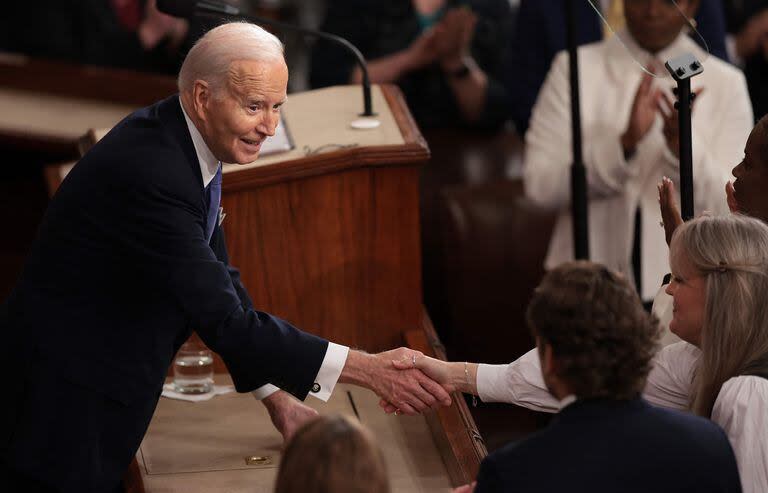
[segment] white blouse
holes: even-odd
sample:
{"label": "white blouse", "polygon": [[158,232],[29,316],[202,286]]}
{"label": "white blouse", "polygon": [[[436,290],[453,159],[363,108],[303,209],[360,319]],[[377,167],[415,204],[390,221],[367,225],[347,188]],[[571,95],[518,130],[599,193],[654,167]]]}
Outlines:
{"label": "white blouse", "polygon": [[[744,493],[768,493],[768,379],[754,376],[738,376],[730,379],[723,384],[714,405],[711,420],[723,428],[734,450],[738,465]],[[487,402],[508,402],[541,411],[554,412],[559,411],[560,403],[548,391],[541,375],[540,362],[537,350],[533,349],[515,361],[506,365],[493,365],[479,364],[477,374],[478,397]],[[680,410],[688,410],[693,372],[700,352],[696,347],[686,342],[679,342],[665,347],[657,354],[643,394],[644,398],[651,403],[662,407]]]}

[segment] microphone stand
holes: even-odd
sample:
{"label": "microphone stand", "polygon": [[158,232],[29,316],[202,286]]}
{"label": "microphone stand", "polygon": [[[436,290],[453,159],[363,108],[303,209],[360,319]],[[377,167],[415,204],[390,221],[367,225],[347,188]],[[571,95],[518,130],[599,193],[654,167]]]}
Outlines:
{"label": "microphone stand", "polygon": [[574,255],[574,259],[589,259],[588,224],[588,206],[586,176],[586,170],[583,163],[579,84],[577,38],[577,22],[573,4],[579,0],[562,0],[565,2],[567,21],[567,35],[569,59],[570,90],[571,96],[571,115],[573,159],[571,169],[571,200]]}
{"label": "microphone stand", "polygon": [[691,91],[690,79],[703,72],[703,66],[692,54],[687,53],[666,62],[665,66],[677,84],[675,92],[677,100],[674,106],[678,113],[679,135],[679,154],[681,209],[682,218],[686,221],[694,217],[693,171],[692,166],[692,143],[691,108],[695,95]]}
{"label": "microphone stand", "polygon": [[342,45],[353,54],[362,72],[363,102],[364,110],[359,116],[368,117],[377,116],[372,107],[370,80],[366,60],[358,48],[344,38],[333,34],[313,30],[269,19],[259,17],[244,13],[238,8],[222,2],[204,1],[195,2],[194,14],[212,17],[222,16],[241,19],[257,24],[267,25],[282,30],[294,31],[307,36],[311,36],[330,41]]}

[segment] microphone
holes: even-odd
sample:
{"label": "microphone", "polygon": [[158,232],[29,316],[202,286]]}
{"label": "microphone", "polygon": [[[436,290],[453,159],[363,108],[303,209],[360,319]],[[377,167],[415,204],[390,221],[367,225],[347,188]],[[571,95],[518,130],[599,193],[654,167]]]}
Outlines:
{"label": "microphone", "polygon": [[[353,54],[362,72],[362,78],[364,111],[359,116],[370,117],[376,116],[372,108],[370,81],[366,61],[359,49],[346,39],[330,33],[301,27],[273,20],[258,17],[242,12],[240,8],[215,0],[157,0],[156,4],[159,11],[173,17],[190,18],[196,15],[236,17],[258,24],[263,24],[283,30],[294,31],[306,35],[315,37],[337,43],[344,47]],[[359,128],[365,128],[364,124]]]}

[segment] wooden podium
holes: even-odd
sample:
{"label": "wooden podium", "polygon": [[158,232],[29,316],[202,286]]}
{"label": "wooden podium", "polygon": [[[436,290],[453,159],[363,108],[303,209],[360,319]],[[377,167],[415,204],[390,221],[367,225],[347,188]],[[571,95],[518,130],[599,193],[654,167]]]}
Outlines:
{"label": "wooden podium", "polygon": [[[407,345],[434,356],[445,356],[422,305],[418,187],[419,165],[428,160],[430,153],[398,90],[391,86],[373,87],[374,107],[382,124],[375,130],[352,130],[349,125],[361,109],[360,87],[344,86],[291,95],[283,110],[295,147],[294,151],[263,157],[251,165],[224,165],[222,205],[227,216],[223,223],[232,264],[240,269],[244,284],[257,307],[290,321],[303,329],[342,344],[374,352]],[[462,396],[453,395],[454,405],[422,418],[406,419],[385,415],[364,391],[354,390],[348,396],[360,421],[372,428],[387,453],[393,480],[404,491],[441,491],[473,480],[486,451]],[[147,493],[172,490],[169,481],[174,478],[182,490],[190,487],[191,476],[202,482],[218,476],[233,492],[247,484],[259,491],[269,491],[269,485],[254,485],[262,478],[269,483],[274,473],[259,471],[247,472],[247,467],[234,456],[216,455],[209,466],[201,465],[185,442],[185,432],[204,433],[199,421],[214,413],[218,420],[237,412],[204,410],[212,401],[202,404],[181,403],[162,398],[139,454],[139,468]],[[279,453],[279,439],[262,410],[249,396],[230,397],[249,407],[244,423],[261,418],[266,438],[241,440],[251,443],[262,441],[275,458]],[[324,412],[345,412],[347,390],[341,385],[327,405],[310,398],[306,402]],[[159,450],[176,450],[176,466],[146,459],[170,455]],[[429,451],[433,450],[440,470],[436,470]],[[226,406],[227,395],[221,401],[217,406]],[[396,438],[422,436],[422,440]],[[167,418],[187,415],[188,420]],[[407,458],[422,457],[420,464]],[[419,451],[400,449],[413,446]]]}

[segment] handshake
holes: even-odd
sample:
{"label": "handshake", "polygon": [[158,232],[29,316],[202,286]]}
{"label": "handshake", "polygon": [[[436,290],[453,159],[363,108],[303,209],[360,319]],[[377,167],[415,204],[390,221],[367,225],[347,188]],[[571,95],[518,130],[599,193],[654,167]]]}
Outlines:
{"label": "handshake", "polygon": [[[402,347],[377,354],[370,354],[360,351],[350,350],[344,367],[338,381],[342,383],[348,383],[373,390],[381,399],[380,406],[388,413],[414,415],[451,404],[450,392],[457,390],[471,390],[464,385],[466,380],[463,368],[453,368],[457,363],[449,363],[424,356],[421,352]],[[264,399],[264,403],[274,424],[286,440],[305,422],[317,416],[317,412],[283,391],[279,391]]]}
{"label": "handshake", "polygon": [[350,351],[345,367],[340,377],[339,382],[350,383],[370,389],[381,398],[381,404],[385,411],[410,415],[420,414],[428,410],[452,404],[449,392],[455,389],[438,380],[435,373],[429,374],[422,371],[425,360],[437,361],[426,357],[420,352],[402,347],[373,355],[357,351]]}

